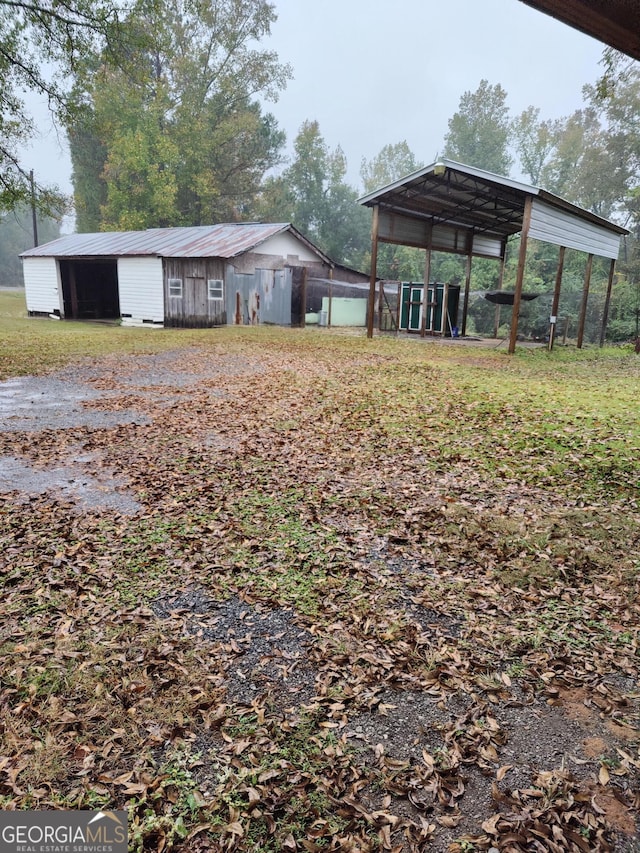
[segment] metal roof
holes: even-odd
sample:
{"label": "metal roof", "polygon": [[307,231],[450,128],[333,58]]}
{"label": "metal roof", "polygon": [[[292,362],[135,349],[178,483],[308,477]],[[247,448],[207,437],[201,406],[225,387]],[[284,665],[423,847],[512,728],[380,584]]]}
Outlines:
{"label": "metal roof", "polygon": [[640,61],[640,0],[522,0],[528,5],[557,19],[568,25],[585,33]]}
{"label": "metal roof", "polygon": [[414,219],[426,221],[434,226],[443,225],[477,235],[482,235],[502,240],[521,231],[526,198],[533,196],[580,219],[617,234],[626,234],[627,230],[576,206],[540,188],[532,186],[473,167],[444,158],[359,199],[360,204],[379,208]]}
{"label": "metal roof", "polygon": [[21,257],[85,258],[90,257],[151,256],[169,258],[192,258],[213,257],[230,259],[256,248],[273,236],[288,231],[328,264],[333,265],[332,261],[289,223],[266,224],[252,223],[228,223],[206,226],[149,229],[144,231],[109,232],[66,235],[50,242],[23,252]]}

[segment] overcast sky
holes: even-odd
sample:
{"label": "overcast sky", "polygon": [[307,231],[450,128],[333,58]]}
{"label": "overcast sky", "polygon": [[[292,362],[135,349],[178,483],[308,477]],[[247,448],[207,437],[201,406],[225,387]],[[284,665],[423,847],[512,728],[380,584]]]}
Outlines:
{"label": "overcast sky", "polygon": [[[442,149],[449,118],[457,111],[462,93],[476,90],[482,78],[502,86],[508,94],[507,103],[513,116],[531,105],[541,108],[541,118],[559,118],[582,106],[582,87],[599,78],[603,44],[515,0],[309,0],[274,0],[278,18],[264,46],[277,51],[281,61],[291,64],[294,76],[276,103],[265,104],[287,135],[288,152],[304,120],[317,120],[326,143],[332,150],[340,144],[348,160],[348,181],[359,190],[361,158],[371,159],[387,144],[405,140],[420,161],[431,164]],[[43,108],[38,117],[42,138],[25,157],[25,167],[34,169],[40,181],[56,182],[66,193],[71,191],[69,159]]]}

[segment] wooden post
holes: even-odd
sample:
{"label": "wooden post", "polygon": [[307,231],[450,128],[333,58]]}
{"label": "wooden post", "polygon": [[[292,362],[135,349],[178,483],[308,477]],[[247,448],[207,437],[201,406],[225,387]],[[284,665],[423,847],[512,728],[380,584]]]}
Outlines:
{"label": "wooden post", "polygon": [[75,266],[72,262],[69,266],[69,284],[71,308],[71,315],[73,320],[79,319],[78,314],[79,307],[78,305],[77,286]]}
{"label": "wooden post", "polygon": [[31,169],[30,174],[31,202],[32,220],[33,236],[33,243],[35,248],[39,245],[38,240],[37,218],[35,184],[34,175],[34,171]]}
{"label": "wooden post", "polygon": [[552,351],[558,320],[558,312],[562,278],[565,255],[566,250],[564,246],[560,246],[554,293],[552,302],[549,335],[548,351]]}
{"label": "wooden post", "polygon": [[383,289],[384,287],[382,279],[378,283],[379,290],[378,303],[378,330],[382,332],[382,319],[384,304],[384,294]]}
{"label": "wooden post", "polygon": [[461,335],[463,338],[466,334],[467,319],[469,299],[471,275],[472,256],[471,251],[473,237],[471,236],[468,251],[466,263],[465,286],[463,302],[463,311],[462,320]]}
{"label": "wooden post", "polygon": [[509,354],[514,354],[516,346],[518,329],[518,323],[522,290],[525,268],[528,237],[531,219],[532,201],[532,196],[527,196],[525,203],[523,218],[523,222],[515,287],[509,346],[508,350]]}
{"label": "wooden post", "polygon": [[396,319],[396,337],[399,333],[401,316],[402,286],[402,282],[398,281],[397,296]]}
{"label": "wooden post", "polygon": [[373,336],[374,316],[375,310],[375,288],[377,273],[378,238],[379,222],[379,205],[373,206],[372,229],[371,273],[367,311],[367,338],[371,339]]}
{"label": "wooden post", "polygon": [[449,282],[446,282],[443,287],[443,298],[441,322],[441,336],[445,338],[447,331],[447,324],[451,325],[449,320],[448,311]]}
{"label": "wooden post", "polygon": [[616,260],[611,258],[607,288],[604,305],[600,337],[600,347],[604,346],[611,296],[614,277],[615,266]]}
{"label": "wooden post", "polygon": [[587,306],[592,268],[593,258],[593,253],[589,253],[587,260],[581,306],[579,318],[577,337],[577,349],[582,348],[586,318]]}
{"label": "wooden post", "polygon": [[431,249],[430,247],[426,249],[425,262],[424,280],[422,304],[421,337],[425,337],[426,331],[427,310],[429,301],[429,285],[431,261]]}
{"label": "wooden post", "polygon": [[307,285],[308,271],[307,266],[303,267],[303,272],[301,292],[301,311],[300,328],[306,328],[306,316],[307,294]]}
{"label": "wooden post", "polygon": [[[503,248],[500,267],[498,283],[498,290],[502,290],[503,286],[506,256],[506,244]],[[498,338],[500,324],[501,308],[500,304],[498,303],[495,308],[494,317],[494,338]]]}

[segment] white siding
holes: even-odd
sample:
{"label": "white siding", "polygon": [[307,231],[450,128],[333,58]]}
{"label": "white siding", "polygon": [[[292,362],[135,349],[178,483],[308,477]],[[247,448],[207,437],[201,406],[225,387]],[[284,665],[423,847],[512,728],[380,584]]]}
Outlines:
{"label": "white siding", "polygon": [[620,236],[595,223],[584,220],[569,212],[551,206],[537,199],[533,199],[529,236],[545,242],[612,259],[617,259],[620,245]]}
{"label": "white siding", "polygon": [[289,257],[296,257],[301,261],[312,262],[320,260],[318,255],[308,248],[305,244],[301,242],[291,232],[282,232],[269,238],[255,247],[251,250],[255,253],[271,255],[279,255],[285,260]]}
{"label": "white siding", "polygon": [[154,257],[124,257],[118,259],[118,279],[120,310],[124,325],[146,323],[164,324],[164,305],[163,268],[162,259]]}
{"label": "white siding", "polygon": [[492,258],[501,258],[502,254],[502,243],[500,239],[489,237],[485,235],[474,235],[473,242],[473,254],[477,256],[482,256]]}
{"label": "white siding", "polygon": [[23,261],[23,271],[27,310],[33,312],[51,314],[55,311],[61,311],[62,306],[61,289],[58,266],[55,258],[43,257],[25,257]]}

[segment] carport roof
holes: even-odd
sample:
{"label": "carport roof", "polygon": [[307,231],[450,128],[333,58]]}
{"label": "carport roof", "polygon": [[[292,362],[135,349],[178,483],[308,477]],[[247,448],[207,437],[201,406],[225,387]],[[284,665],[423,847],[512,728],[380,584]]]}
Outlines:
{"label": "carport roof", "polygon": [[217,225],[150,229],[141,231],[86,233],[67,235],[50,242],[23,252],[22,257],[90,258],[94,257],[113,258],[125,256],[152,256],[170,258],[192,258],[213,257],[230,259],[257,248],[268,239],[283,232],[290,232],[327,264],[332,265],[332,261],[289,223],[262,224],[258,223],[225,223]]}
{"label": "carport roof", "polygon": [[540,188],[532,186],[444,158],[359,199],[359,203],[372,207],[376,206],[391,213],[468,233],[472,237],[480,235],[501,240],[522,230],[526,198],[533,197],[566,214],[619,235],[628,233],[627,229],[580,208]]}

